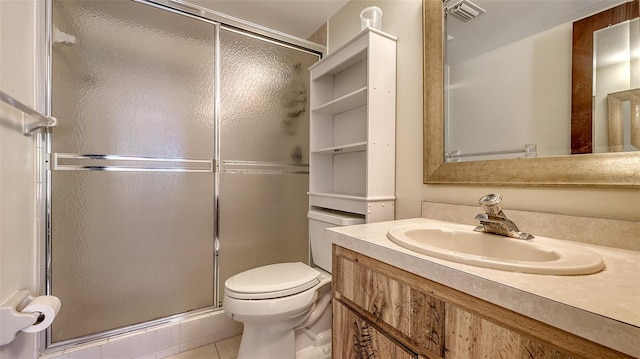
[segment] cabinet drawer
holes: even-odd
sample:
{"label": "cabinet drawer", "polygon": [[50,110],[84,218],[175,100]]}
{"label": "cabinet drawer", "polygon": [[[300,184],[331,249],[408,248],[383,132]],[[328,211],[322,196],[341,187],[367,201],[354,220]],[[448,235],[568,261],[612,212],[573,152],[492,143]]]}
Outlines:
{"label": "cabinet drawer", "polygon": [[409,351],[403,346],[380,332],[368,322],[353,312],[339,301],[333,301],[333,315],[335,321],[341,323],[340,327],[335,328],[332,336],[333,340],[332,346],[334,359],[348,358],[351,359],[389,358],[400,359],[418,359],[417,355]]}
{"label": "cabinet drawer", "polygon": [[342,256],[335,256],[334,261],[334,289],[341,300],[348,301],[352,303],[377,321],[388,325],[400,333],[413,346],[419,346],[431,353],[443,353],[444,347],[444,302],[430,296],[399,281],[395,280]]}

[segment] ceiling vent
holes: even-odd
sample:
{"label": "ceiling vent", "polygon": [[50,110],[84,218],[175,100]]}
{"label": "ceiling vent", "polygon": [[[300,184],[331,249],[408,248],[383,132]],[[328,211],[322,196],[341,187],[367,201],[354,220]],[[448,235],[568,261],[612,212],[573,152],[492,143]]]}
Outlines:
{"label": "ceiling vent", "polygon": [[482,14],[485,13],[485,10],[467,0],[462,0],[448,7],[447,8],[447,13],[451,14],[463,21],[466,22],[473,19]]}

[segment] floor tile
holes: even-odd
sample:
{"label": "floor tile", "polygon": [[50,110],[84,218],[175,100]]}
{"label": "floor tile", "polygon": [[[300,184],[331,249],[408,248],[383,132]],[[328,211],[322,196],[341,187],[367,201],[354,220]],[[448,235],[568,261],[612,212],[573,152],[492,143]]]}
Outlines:
{"label": "floor tile", "polygon": [[184,352],[169,357],[166,359],[221,359],[216,349],[215,344],[212,344],[204,346]]}
{"label": "floor tile", "polygon": [[225,339],[216,343],[215,344],[218,351],[219,357],[221,359],[233,359],[237,358],[238,351],[240,344],[241,334],[233,337]]}

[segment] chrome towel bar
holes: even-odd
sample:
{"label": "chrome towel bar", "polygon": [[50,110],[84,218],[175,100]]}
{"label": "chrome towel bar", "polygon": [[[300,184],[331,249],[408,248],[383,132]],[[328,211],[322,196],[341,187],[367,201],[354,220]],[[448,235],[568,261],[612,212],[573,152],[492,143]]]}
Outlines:
{"label": "chrome towel bar", "polygon": [[44,115],[30,107],[22,103],[6,93],[0,90],[0,101],[5,103],[20,111],[37,121],[26,123],[23,119],[23,133],[26,137],[32,135],[32,132],[40,128],[47,128],[54,127],[58,124],[56,118]]}
{"label": "chrome towel bar", "polygon": [[99,154],[51,153],[49,161],[51,170],[94,171],[145,172],[189,172],[210,173],[214,171],[214,159],[195,159],[181,158],[159,157],[130,156]]}

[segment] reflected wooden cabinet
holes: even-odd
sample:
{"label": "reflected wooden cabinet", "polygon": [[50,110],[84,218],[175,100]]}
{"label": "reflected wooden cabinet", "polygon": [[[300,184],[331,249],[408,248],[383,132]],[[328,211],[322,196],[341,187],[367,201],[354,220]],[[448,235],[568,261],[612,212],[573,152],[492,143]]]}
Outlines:
{"label": "reflected wooden cabinet", "polygon": [[341,247],[334,245],[333,270],[334,311],[333,334],[333,359],[350,358],[443,358],[460,359],[491,358],[524,358],[547,359],[582,358],[630,358],[611,349],[461,292]]}

